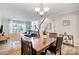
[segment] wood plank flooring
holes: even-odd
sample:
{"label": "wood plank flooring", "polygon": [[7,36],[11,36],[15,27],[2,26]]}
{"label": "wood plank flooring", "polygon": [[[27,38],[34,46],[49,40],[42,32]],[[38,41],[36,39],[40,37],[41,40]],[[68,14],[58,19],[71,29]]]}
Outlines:
{"label": "wood plank flooring", "polygon": [[[0,55],[21,55],[21,42],[19,41],[14,41],[8,40],[7,42],[6,42],[1,43],[0,41]],[[79,55],[79,47],[75,47],[67,45],[64,45],[63,43],[62,48],[62,55]],[[54,55],[54,54],[49,52],[48,50],[46,54],[47,55]],[[57,54],[59,55],[59,51]]]}
{"label": "wood plank flooring", "polygon": [[0,42],[0,55],[21,55],[21,42],[19,41],[9,40],[6,42]]}

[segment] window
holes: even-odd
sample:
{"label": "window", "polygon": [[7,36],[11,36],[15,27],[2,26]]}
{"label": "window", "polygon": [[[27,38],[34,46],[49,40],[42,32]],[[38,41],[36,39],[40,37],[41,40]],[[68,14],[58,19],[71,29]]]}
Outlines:
{"label": "window", "polygon": [[11,33],[16,32],[17,33],[21,33],[25,32],[25,23],[23,22],[16,21],[12,21],[10,22],[10,26],[11,32],[10,30]]}
{"label": "window", "polygon": [[35,31],[39,30],[37,29],[38,27],[38,22],[36,21],[32,21],[32,25],[31,23],[32,27],[31,25],[31,30]]}

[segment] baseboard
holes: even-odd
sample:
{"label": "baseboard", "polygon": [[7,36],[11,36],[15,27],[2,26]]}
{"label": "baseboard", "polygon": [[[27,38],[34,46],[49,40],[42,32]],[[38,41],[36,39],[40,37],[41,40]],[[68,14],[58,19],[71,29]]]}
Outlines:
{"label": "baseboard", "polygon": [[71,46],[75,46],[73,44],[63,43],[63,44]]}
{"label": "baseboard", "polygon": [[79,47],[79,45],[74,45],[75,47]]}
{"label": "baseboard", "polygon": [[63,44],[75,47],[79,47],[79,45],[73,44],[75,45],[71,44],[63,43]]}

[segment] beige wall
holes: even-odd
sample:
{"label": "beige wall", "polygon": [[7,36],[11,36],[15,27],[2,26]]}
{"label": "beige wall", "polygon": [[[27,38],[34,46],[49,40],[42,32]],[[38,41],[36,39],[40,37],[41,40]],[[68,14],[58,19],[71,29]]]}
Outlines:
{"label": "beige wall", "polygon": [[[74,37],[74,43],[75,41],[74,45],[77,46],[79,46],[79,36],[78,38],[79,29],[78,31],[79,27],[78,29],[79,25],[78,23],[79,21],[78,14],[72,13],[68,14],[66,14],[58,16],[53,19],[57,20],[55,22],[55,28],[56,30],[55,31],[59,34],[64,34],[62,33],[66,32],[70,35],[73,35]],[[65,27],[63,24],[63,20],[70,20],[70,25]]]}
{"label": "beige wall", "polygon": [[9,34],[9,22],[8,18],[2,17],[1,18],[1,23],[3,26],[3,32],[5,32],[5,34]]}
{"label": "beige wall", "polygon": [[0,26],[1,24],[1,18],[0,20]]}

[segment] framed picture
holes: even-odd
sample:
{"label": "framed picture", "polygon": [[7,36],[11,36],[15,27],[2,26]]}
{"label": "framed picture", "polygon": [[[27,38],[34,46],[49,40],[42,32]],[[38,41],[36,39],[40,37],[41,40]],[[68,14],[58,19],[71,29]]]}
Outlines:
{"label": "framed picture", "polygon": [[66,26],[70,26],[70,20],[63,20],[63,25]]}

